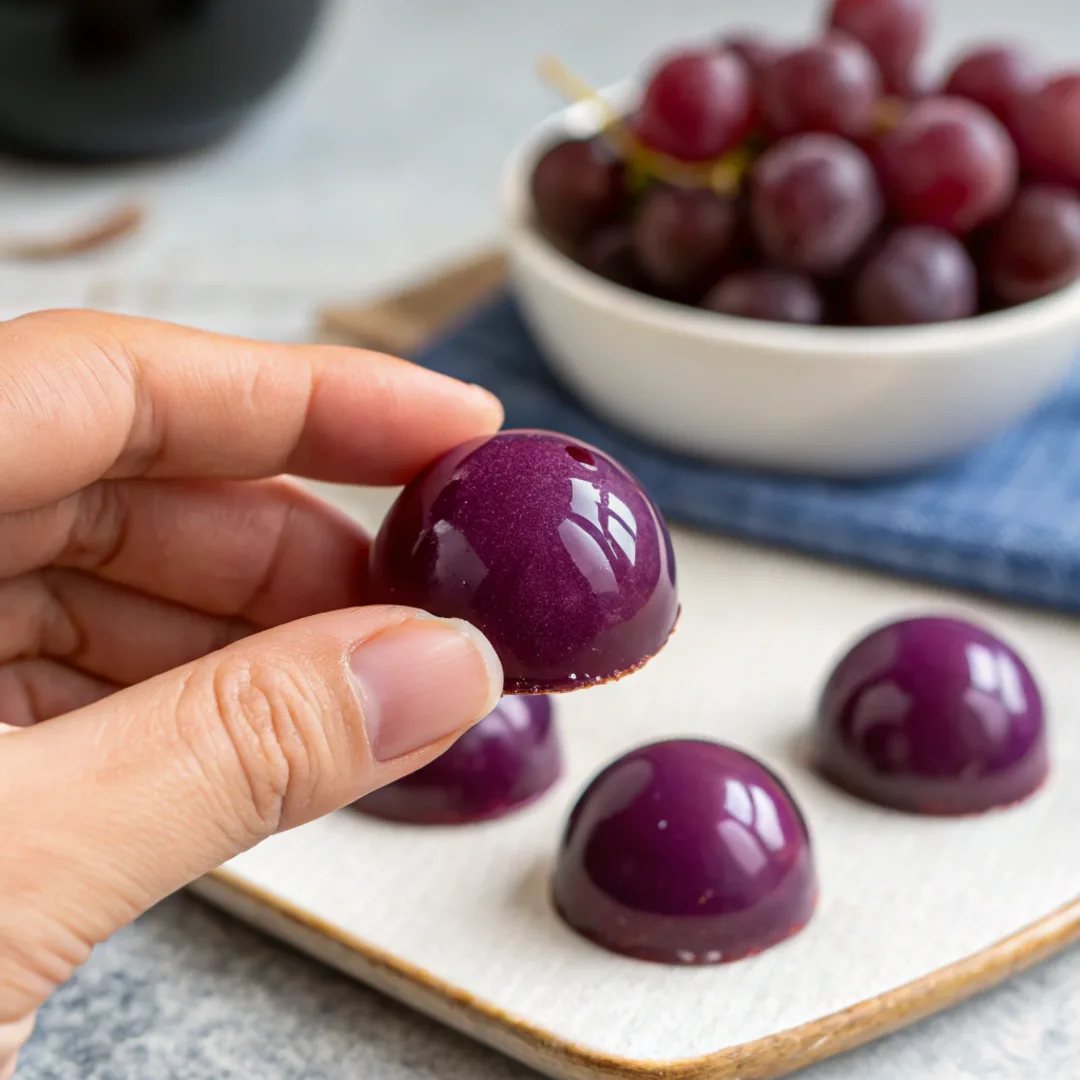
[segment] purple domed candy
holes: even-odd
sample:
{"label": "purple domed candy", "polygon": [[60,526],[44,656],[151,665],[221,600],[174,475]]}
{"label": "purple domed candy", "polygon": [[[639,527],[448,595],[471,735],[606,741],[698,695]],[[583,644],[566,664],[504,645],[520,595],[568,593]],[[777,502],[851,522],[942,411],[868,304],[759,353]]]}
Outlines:
{"label": "purple domed candy", "polygon": [[636,480],[605,453],[569,437],[542,431],[510,431],[469,441],[445,454],[406,486],[383,522],[372,549],[371,578],[376,600],[421,608],[439,616],[463,618],[480,628],[492,643],[504,666],[506,693],[544,693],[570,690],[614,679],[645,664],[668,640],[679,612],[672,545],[663,518]]}
{"label": "purple domed candy", "polygon": [[365,796],[352,807],[371,816],[401,822],[436,825],[469,823],[500,817],[534,802],[559,780],[562,769],[561,748],[550,702],[546,697],[520,696],[504,697],[490,714],[461,736],[444,754],[423,768]]}
{"label": "purple domed candy", "polygon": [[1037,791],[1049,773],[1041,695],[1027,667],[1008,645],[979,627],[955,618],[929,617],[903,620],[875,630],[853,647],[830,676],[820,702],[815,735],[815,751],[818,768],[837,785],[866,800],[905,811],[942,815],[975,813],[1018,802]]}
{"label": "purple domed candy", "polygon": [[704,964],[734,961],[756,954],[799,932],[811,918],[817,899],[816,879],[806,824],[788,792],[775,775],[749,756],[727,746],[704,740],[672,740],[639,747],[611,764],[590,783],[571,814],[560,851],[554,884],[554,901],[561,916],[572,928],[609,950],[645,960],[671,964]]}

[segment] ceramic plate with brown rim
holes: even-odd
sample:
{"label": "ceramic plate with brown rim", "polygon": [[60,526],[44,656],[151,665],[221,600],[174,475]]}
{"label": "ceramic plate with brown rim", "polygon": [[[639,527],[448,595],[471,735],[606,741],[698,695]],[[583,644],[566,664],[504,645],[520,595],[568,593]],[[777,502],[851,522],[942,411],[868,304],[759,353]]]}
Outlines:
{"label": "ceramic plate with brown rim", "polygon": [[[761,1080],[778,1077],[942,1010],[1080,938],[1080,721],[1080,622],[1012,608],[674,530],[684,611],[679,631],[657,659],[631,678],[556,700],[568,758],[566,777],[546,798],[513,817],[472,826],[433,828],[388,824],[345,811],[262,844],[197,885],[202,895],[305,951],[549,1075],[567,1080],[634,1077],[640,1080]],[[634,745],[667,735],[705,735],[733,743],[764,759],[786,781],[809,820],[822,887],[821,906],[804,932],[757,957],[730,964],[685,969],[641,962],[607,953],[566,928],[549,901],[553,857],[568,810],[583,785],[604,763]],[[893,616],[933,610],[968,615],[998,631],[1028,659],[1042,687],[1049,715],[1053,776],[1036,797],[1007,810],[961,819],[917,817],[875,808],[836,791],[805,765],[803,746],[815,698],[832,662],[866,627]],[[335,500],[372,525],[387,500],[364,492],[328,489]]]}

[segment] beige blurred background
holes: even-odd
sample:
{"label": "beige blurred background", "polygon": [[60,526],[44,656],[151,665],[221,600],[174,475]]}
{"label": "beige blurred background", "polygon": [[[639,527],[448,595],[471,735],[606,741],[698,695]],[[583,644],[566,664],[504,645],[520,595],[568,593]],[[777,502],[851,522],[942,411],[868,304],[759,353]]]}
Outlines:
{"label": "beige blurred background", "polygon": [[[331,0],[321,31],[298,71],[235,137],[203,153],[150,166],[81,174],[0,162],[0,234],[46,228],[90,214],[133,192],[145,197],[151,213],[144,231],[121,247],[59,264],[28,266],[0,263],[0,318],[31,307],[92,304],[269,337],[294,338],[308,335],[316,306],[369,293],[434,261],[468,249],[498,234],[495,195],[501,162],[525,129],[560,103],[533,71],[538,53],[554,53],[592,83],[602,85],[624,76],[660,47],[731,27],[759,27],[785,37],[798,36],[822,16],[818,0],[662,0]],[[933,60],[941,60],[956,41],[1019,33],[1052,61],[1080,55],[1080,13],[1075,0],[938,0]]]}

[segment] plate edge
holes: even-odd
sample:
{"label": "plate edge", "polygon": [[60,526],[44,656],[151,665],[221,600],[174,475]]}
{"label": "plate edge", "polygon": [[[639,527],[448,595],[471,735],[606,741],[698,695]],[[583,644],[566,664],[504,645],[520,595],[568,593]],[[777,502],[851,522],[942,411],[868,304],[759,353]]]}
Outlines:
{"label": "plate edge", "polygon": [[976,995],[1080,940],[1080,897],[979,952],[877,996],[805,1024],[746,1043],[698,1057],[667,1062],[619,1058],[572,1043],[453,986],[414,965],[376,948],[222,867],[189,886],[195,894],[294,947],[457,1030],[559,1080],[773,1080],[883,1036]]}

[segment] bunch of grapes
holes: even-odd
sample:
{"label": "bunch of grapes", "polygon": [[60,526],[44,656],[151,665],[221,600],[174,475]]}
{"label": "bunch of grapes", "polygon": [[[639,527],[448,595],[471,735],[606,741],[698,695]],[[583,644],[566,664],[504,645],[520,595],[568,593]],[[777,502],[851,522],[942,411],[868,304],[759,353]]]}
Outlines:
{"label": "bunch of grapes", "polygon": [[532,193],[537,222],[554,243],[584,267],[619,284],[662,298],[740,317],[808,324],[893,326],[954,320],[1026,302],[1056,291],[1080,277],[1080,71],[1049,76],[1021,49],[1010,45],[978,48],[961,57],[937,87],[926,85],[917,66],[930,29],[928,0],[834,0],[820,39],[792,50],[742,35],[666,56],[648,73],[639,106],[592,139],[564,141],[548,149],[533,169]]}

